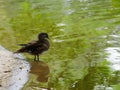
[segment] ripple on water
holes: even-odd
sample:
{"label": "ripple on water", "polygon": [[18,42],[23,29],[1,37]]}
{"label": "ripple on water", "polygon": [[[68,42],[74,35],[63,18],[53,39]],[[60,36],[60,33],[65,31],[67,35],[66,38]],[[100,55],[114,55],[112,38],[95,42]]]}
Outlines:
{"label": "ripple on water", "polygon": [[111,63],[110,67],[115,70],[120,70],[120,48],[118,47],[109,47],[104,50],[108,53],[108,56],[106,58],[110,63],[111,61]]}

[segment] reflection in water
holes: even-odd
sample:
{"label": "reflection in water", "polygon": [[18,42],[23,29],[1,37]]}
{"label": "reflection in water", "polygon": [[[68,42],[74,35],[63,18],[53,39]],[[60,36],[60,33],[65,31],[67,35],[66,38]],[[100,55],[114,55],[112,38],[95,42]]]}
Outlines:
{"label": "reflection in water", "polygon": [[29,63],[31,64],[30,72],[30,76],[29,80],[26,84],[24,88],[21,90],[48,90],[50,89],[46,87],[48,87],[48,76],[50,72],[48,65],[42,61],[33,61]]}
{"label": "reflection in water", "polygon": [[31,69],[30,73],[34,74],[38,76],[37,80],[40,82],[47,82],[48,80],[48,75],[50,71],[49,72],[49,68],[47,64],[41,61],[35,61],[31,62]]}
{"label": "reflection in water", "polygon": [[[70,89],[71,90],[93,90],[94,87],[96,85],[100,85],[105,86],[103,87],[109,86],[109,77],[110,71],[109,67],[103,66],[105,67],[101,67],[95,66],[93,67],[89,67],[88,69],[88,73],[84,78],[79,80],[73,85],[72,86]],[[102,89],[94,89],[95,90],[104,90]]]}

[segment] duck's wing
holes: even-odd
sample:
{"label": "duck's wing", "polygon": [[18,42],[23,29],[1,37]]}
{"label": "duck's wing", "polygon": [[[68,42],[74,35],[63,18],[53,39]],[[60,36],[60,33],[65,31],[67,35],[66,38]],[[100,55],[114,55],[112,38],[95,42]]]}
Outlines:
{"label": "duck's wing", "polygon": [[24,46],[15,52],[17,53],[28,52],[30,52],[32,50],[42,51],[40,50],[44,51],[48,49],[49,47],[50,46],[46,43],[41,42],[41,43],[37,41],[34,41],[30,42],[26,44],[21,44],[21,46]]}
{"label": "duck's wing", "polygon": [[49,47],[50,46],[46,43],[44,42],[35,41],[28,43],[29,44],[25,47],[30,48],[36,48],[37,51],[41,51],[42,50],[43,51],[48,49]]}
{"label": "duck's wing", "polygon": [[20,46],[24,47],[36,44],[38,42],[36,41],[32,41],[26,44],[17,44]]}
{"label": "duck's wing", "polygon": [[23,46],[14,53],[17,53],[28,52],[30,48],[35,46],[37,43],[37,41],[34,41],[30,42],[26,44],[17,44],[21,46]]}
{"label": "duck's wing", "polygon": [[39,41],[32,41],[27,44],[28,45],[32,45],[37,43]]}

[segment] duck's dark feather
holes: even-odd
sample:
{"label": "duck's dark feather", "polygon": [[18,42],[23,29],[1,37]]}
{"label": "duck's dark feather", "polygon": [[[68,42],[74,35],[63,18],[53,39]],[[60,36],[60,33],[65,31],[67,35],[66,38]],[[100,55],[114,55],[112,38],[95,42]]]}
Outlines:
{"label": "duck's dark feather", "polygon": [[46,40],[42,40],[44,41],[36,41],[30,42],[27,44],[18,44],[23,47],[17,51],[17,53],[21,53],[25,52],[35,55],[41,54],[43,52],[49,49],[49,42]]}

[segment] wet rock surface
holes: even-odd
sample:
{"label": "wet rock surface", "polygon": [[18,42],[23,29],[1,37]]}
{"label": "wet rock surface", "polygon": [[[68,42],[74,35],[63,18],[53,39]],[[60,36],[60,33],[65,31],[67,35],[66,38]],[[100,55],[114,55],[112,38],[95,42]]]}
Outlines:
{"label": "wet rock surface", "polygon": [[21,90],[21,89],[26,82],[27,82],[29,73],[30,67],[29,63],[25,61],[23,56],[19,54],[14,54],[14,53],[7,50],[1,46],[0,47],[0,90]]}

